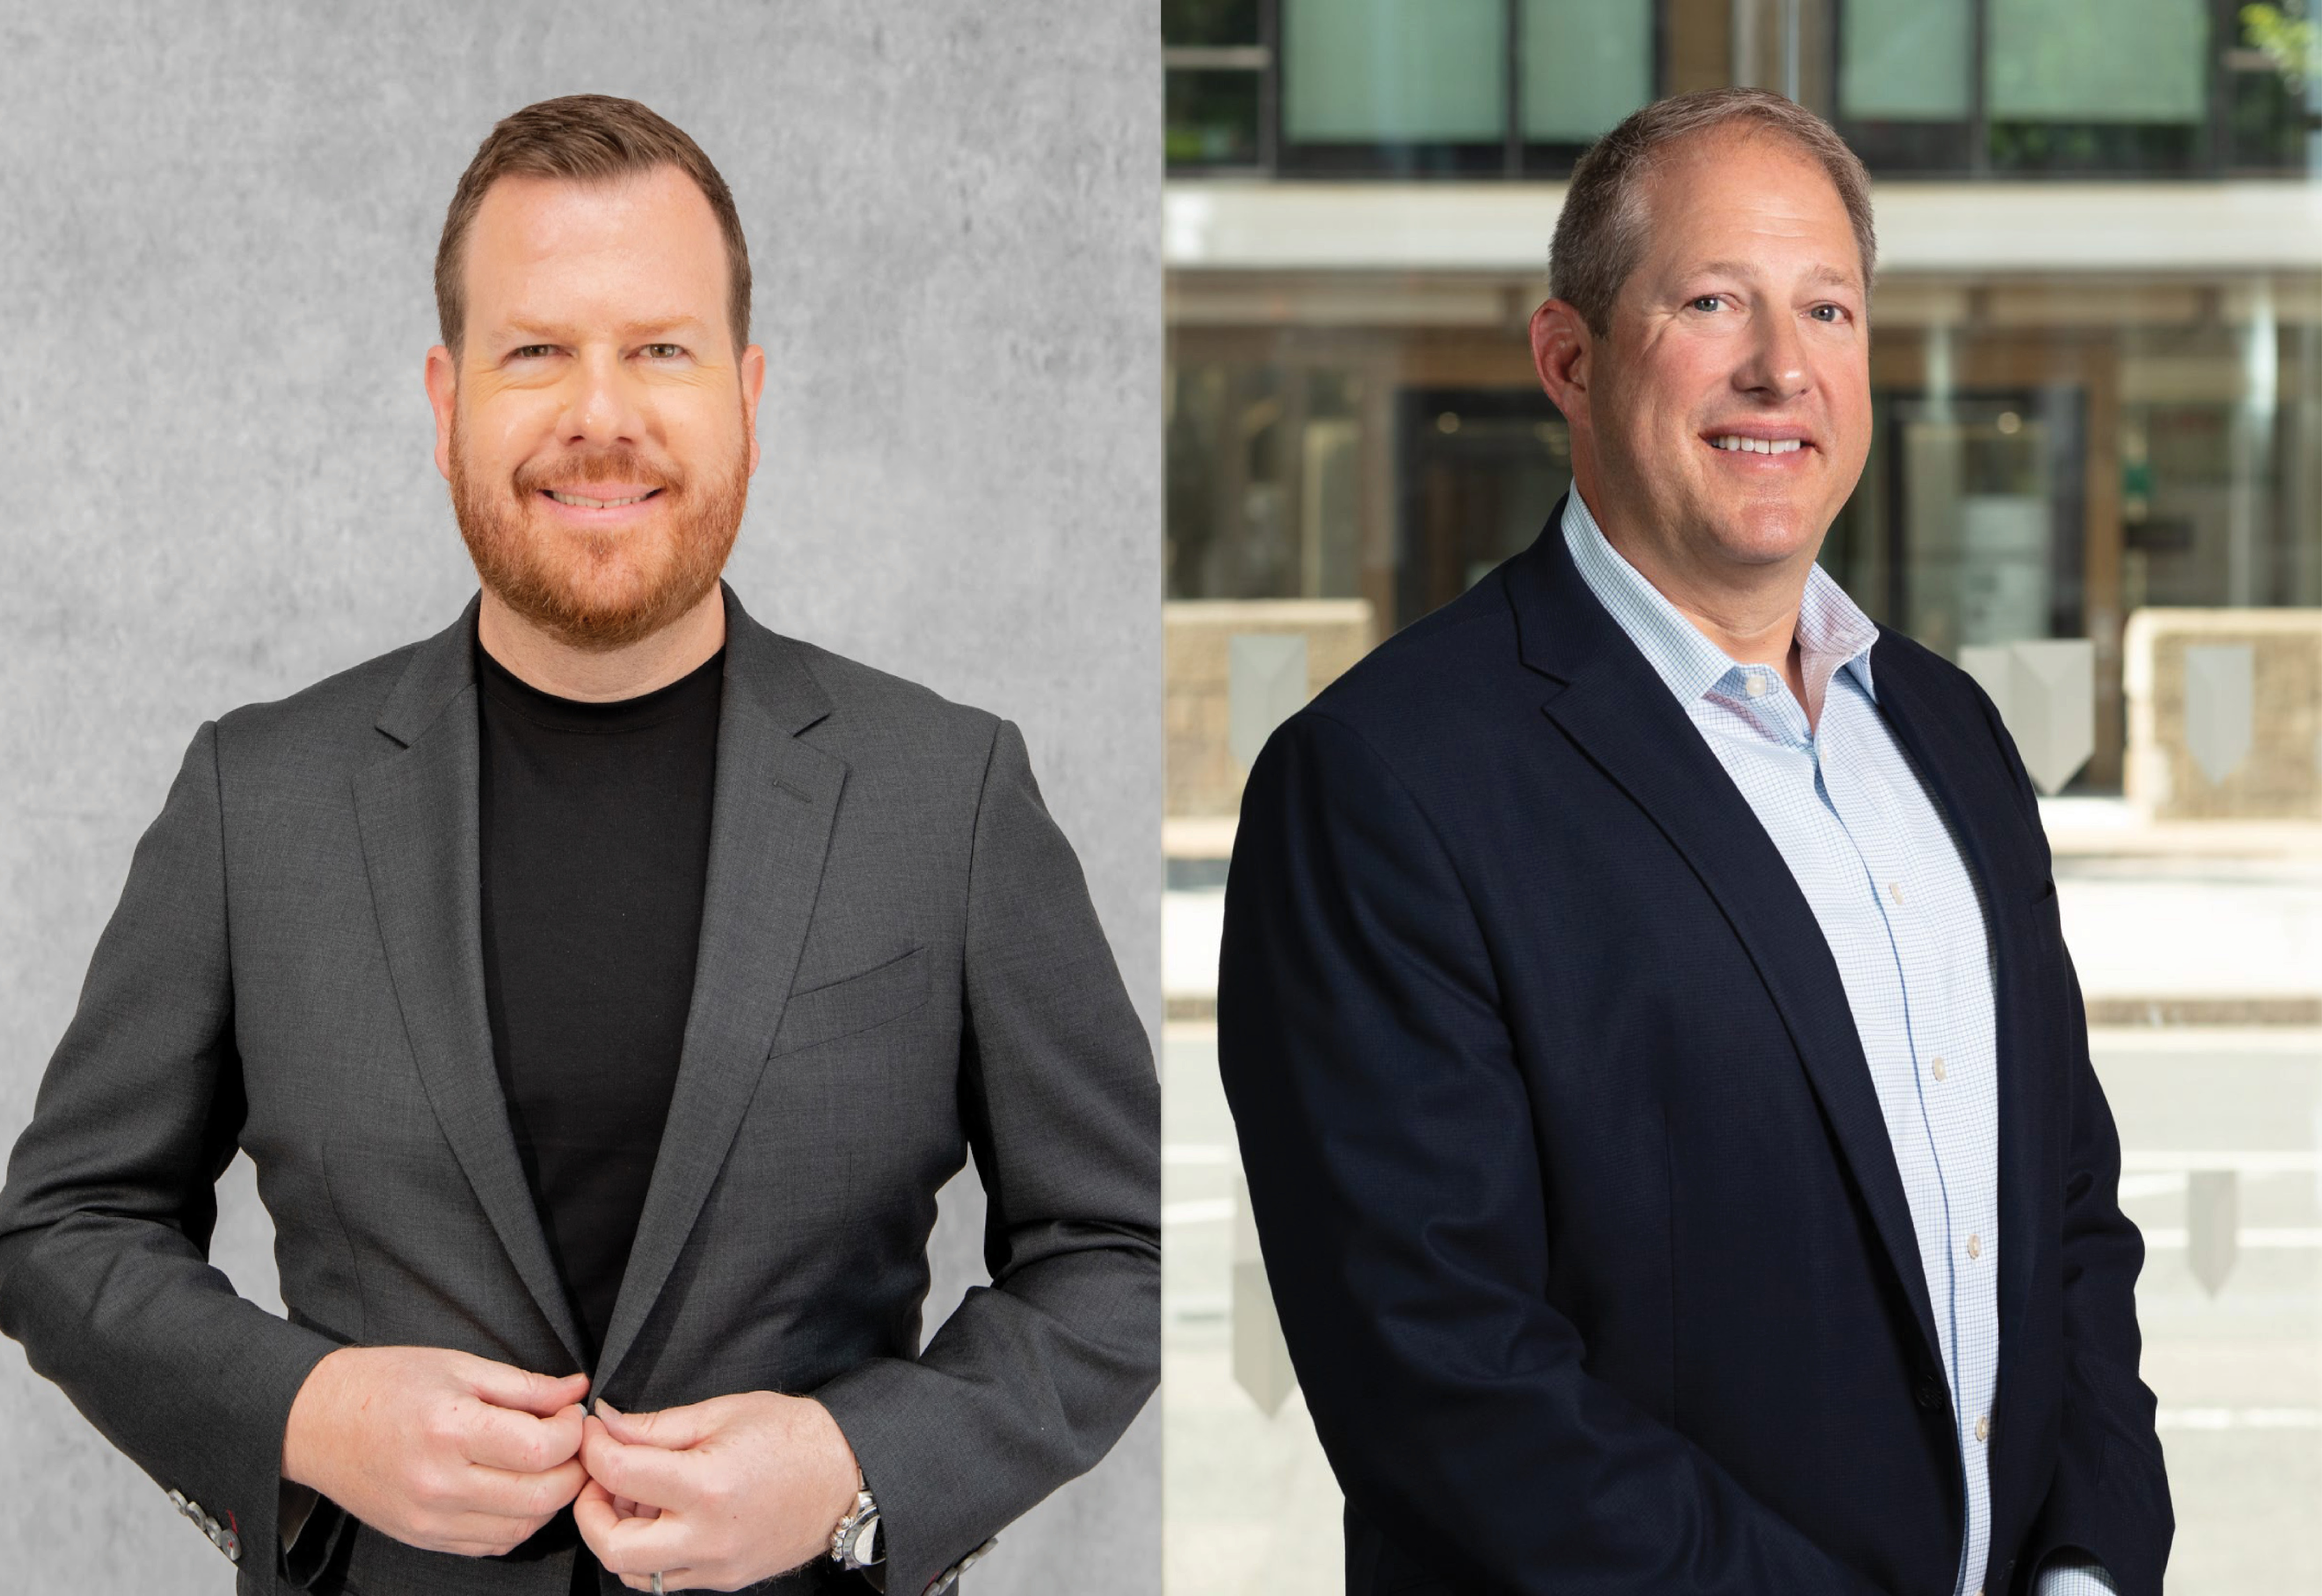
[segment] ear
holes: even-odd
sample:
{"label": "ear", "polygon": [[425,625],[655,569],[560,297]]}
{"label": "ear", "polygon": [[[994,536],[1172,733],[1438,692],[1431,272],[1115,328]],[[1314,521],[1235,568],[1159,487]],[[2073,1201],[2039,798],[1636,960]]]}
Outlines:
{"label": "ear", "polygon": [[765,374],[765,354],[763,347],[754,343],[746,347],[742,355],[739,369],[742,389],[745,424],[748,442],[748,465],[750,474],[754,475],[761,461],[756,417]]}
{"label": "ear", "polygon": [[448,481],[452,474],[450,460],[456,391],[456,368],[453,357],[443,345],[431,347],[425,359],[424,381],[435,420],[436,436],[434,457],[438,470]]}
{"label": "ear", "polygon": [[1595,337],[1578,311],[1568,302],[1552,298],[1540,304],[1530,320],[1530,338],[1536,372],[1546,394],[1568,423],[1586,425],[1593,349]]}

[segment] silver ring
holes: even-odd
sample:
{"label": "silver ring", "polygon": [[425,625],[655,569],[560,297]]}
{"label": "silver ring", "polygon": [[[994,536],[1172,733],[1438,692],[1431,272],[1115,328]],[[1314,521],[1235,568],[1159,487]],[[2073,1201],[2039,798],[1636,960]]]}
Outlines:
{"label": "silver ring", "polygon": [[665,1596],[663,1582],[663,1573],[656,1572],[651,1574],[651,1590],[654,1596]]}

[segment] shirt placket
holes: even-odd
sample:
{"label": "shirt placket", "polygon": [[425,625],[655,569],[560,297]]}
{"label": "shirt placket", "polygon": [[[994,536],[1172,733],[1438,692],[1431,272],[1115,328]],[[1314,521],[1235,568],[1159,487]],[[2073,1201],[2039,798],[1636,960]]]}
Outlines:
{"label": "shirt placket", "polygon": [[[1973,1327],[1988,1322],[1996,1243],[1968,1150],[1977,1125],[1974,1094],[1989,1072],[1978,1062],[1978,1038],[1943,1034],[1958,1017],[1940,972],[1948,955],[1924,896],[1931,873],[1916,870],[1914,849],[1922,844],[1895,794],[1883,806],[1843,759],[1825,765],[1825,782],[1861,853],[1892,940],[1905,1000],[1905,1037],[1911,1064],[1911,1085],[1940,1197],[1941,1266],[1930,1277],[1931,1305],[1939,1318],[1966,1492],[1967,1521],[1955,1591],[1965,1593],[1988,1545],[1989,1363],[1979,1352]],[[1841,735],[1848,711],[1826,703],[1824,736]]]}

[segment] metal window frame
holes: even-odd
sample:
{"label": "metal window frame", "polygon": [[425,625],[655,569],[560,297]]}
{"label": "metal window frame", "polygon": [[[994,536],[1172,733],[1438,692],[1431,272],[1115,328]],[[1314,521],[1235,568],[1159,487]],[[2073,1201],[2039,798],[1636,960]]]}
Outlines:
{"label": "metal window frame", "polygon": [[[1833,123],[1880,178],[1908,181],[2004,177],[2009,182],[2209,180],[2230,177],[2301,174],[2306,169],[2301,154],[2273,164],[2235,162],[2231,105],[2237,78],[2268,68],[2251,63],[2239,45],[2239,0],[2206,0],[2211,30],[2205,120],[2192,129],[2188,160],[2162,169],[2135,160],[2000,168],[1992,160],[1993,127],[1987,90],[1992,0],[1971,0],[1967,118],[1936,123],[1889,123],[1841,115],[1846,0],[1828,0],[1828,65]],[[1586,143],[1525,140],[1522,98],[1522,14],[1521,0],[1502,0],[1505,44],[1504,120],[1498,141],[1387,143],[1292,142],[1284,130],[1282,0],[1257,0],[1258,42],[1244,46],[1164,46],[1164,69],[1251,71],[1257,78],[1257,161],[1253,164],[1191,163],[1168,167],[1168,177],[1247,176],[1324,179],[1555,179],[1568,176]],[[1651,0],[1651,81],[1663,84],[1672,54],[1670,0]],[[1949,146],[1919,158],[1897,144],[1924,128]]]}
{"label": "metal window frame", "polygon": [[[1271,175],[1305,179],[1403,178],[1464,179],[1565,178],[1586,146],[1585,141],[1532,141],[1525,139],[1522,97],[1522,0],[1501,0],[1504,45],[1504,119],[1497,141],[1368,143],[1326,141],[1292,142],[1282,124],[1281,11],[1284,0],[1259,0],[1260,28],[1271,49],[1270,128],[1261,130],[1262,141],[1270,140],[1273,159],[1267,169]],[[1658,88],[1667,73],[1669,50],[1668,0],[1648,0],[1650,9],[1649,80]]]}
{"label": "metal window frame", "polygon": [[[2085,162],[2054,162],[2036,167],[2001,167],[1992,160],[1994,119],[1988,103],[1988,86],[1991,48],[1991,0],[1970,0],[1969,116],[1962,122],[1915,125],[1945,130],[1955,142],[1955,153],[1916,161],[1892,159],[1889,128],[1903,126],[1842,115],[1843,58],[1847,9],[1844,0],[1833,0],[1830,28],[1833,98],[1832,121],[1879,178],[1903,181],[1998,178],[2012,182],[2070,181],[2074,182],[2211,180],[2230,177],[2303,174],[2303,161],[2253,166],[2235,163],[2232,157],[2231,102],[2234,81],[2246,68],[2239,59],[2239,0],[2206,0],[2209,29],[2204,117],[2190,129],[2189,158],[2180,165],[2161,168],[2140,160],[2099,160]],[[2158,125],[2058,123],[2057,128]]]}

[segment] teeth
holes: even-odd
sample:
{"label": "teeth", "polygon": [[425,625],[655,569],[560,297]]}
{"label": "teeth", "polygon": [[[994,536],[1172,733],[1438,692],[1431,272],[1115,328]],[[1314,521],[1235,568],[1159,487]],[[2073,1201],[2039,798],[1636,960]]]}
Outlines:
{"label": "teeth", "polygon": [[598,508],[618,507],[643,502],[650,494],[618,499],[597,499],[555,490],[548,490],[550,496],[559,503],[576,507]]}
{"label": "teeth", "polygon": [[1773,440],[1748,438],[1738,435],[1720,435],[1710,440],[1714,447],[1731,451],[1747,451],[1768,454],[1779,454],[1796,451],[1802,447],[1801,440]]}

